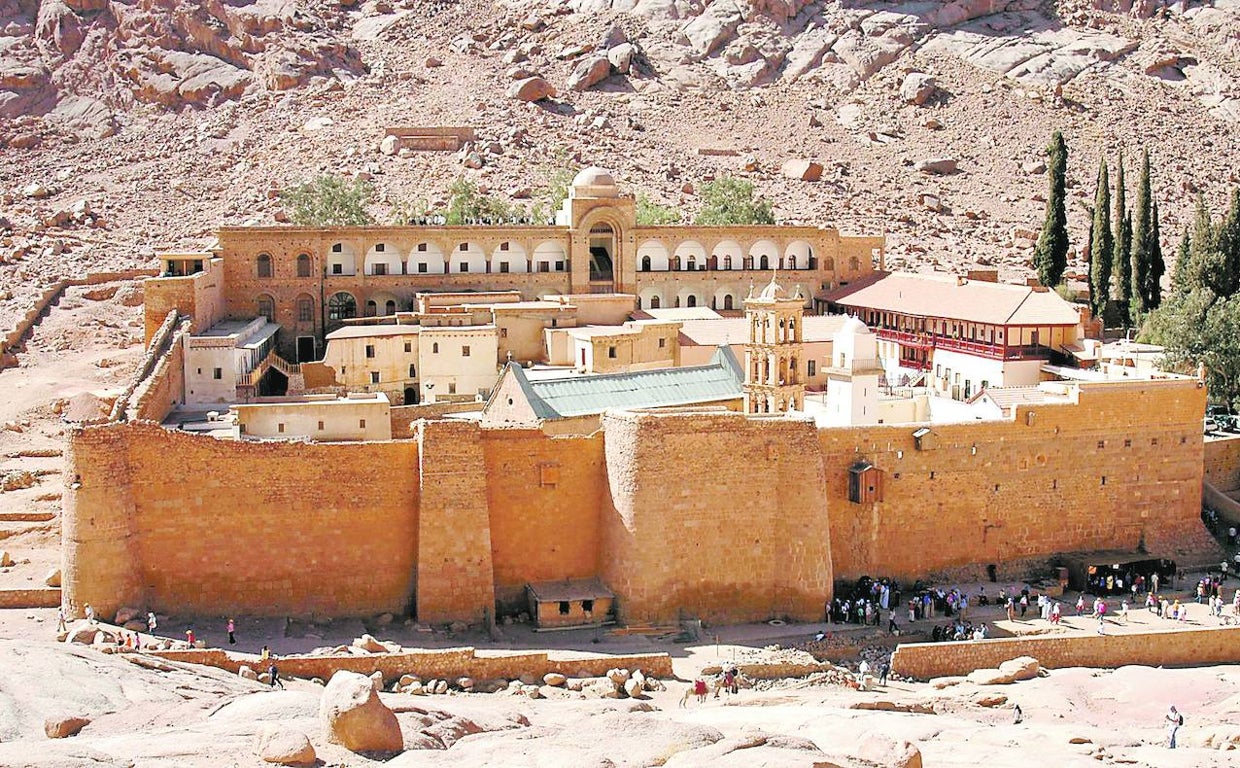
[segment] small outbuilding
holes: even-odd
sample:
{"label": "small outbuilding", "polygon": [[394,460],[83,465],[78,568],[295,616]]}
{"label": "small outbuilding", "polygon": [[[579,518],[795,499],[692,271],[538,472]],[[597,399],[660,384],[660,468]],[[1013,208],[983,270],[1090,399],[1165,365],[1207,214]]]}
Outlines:
{"label": "small outbuilding", "polygon": [[530,611],[537,628],[541,629],[596,626],[605,622],[612,610],[615,596],[598,578],[532,583],[526,585]]}

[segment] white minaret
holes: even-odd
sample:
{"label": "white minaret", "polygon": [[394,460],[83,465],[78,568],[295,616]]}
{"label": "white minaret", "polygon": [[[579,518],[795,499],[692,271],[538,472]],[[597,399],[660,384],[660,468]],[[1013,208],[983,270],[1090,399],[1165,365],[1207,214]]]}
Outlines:
{"label": "white minaret", "polygon": [[826,407],[828,425],[833,426],[870,425],[878,423],[879,378],[883,371],[878,359],[876,338],[864,323],[855,317],[849,317],[833,337],[832,358],[826,371],[827,377]]}

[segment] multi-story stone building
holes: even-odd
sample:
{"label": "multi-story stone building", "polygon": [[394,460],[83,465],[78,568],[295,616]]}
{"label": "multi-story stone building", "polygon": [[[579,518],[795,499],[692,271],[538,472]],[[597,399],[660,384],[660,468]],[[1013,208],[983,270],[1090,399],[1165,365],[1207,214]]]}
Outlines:
{"label": "multi-story stone building", "polygon": [[171,308],[178,307],[195,317],[195,330],[204,330],[218,320],[264,317],[279,325],[278,347],[282,356],[297,363],[321,358],[324,336],[351,318],[387,315],[412,309],[415,295],[432,291],[518,291],[525,300],[572,294],[634,294],[642,308],[711,306],[721,311],[738,311],[751,286],[769,281],[771,270],[779,269],[784,286],[808,298],[856,280],[883,266],[882,236],[844,236],[830,226],[646,226],[636,224],[634,196],[622,193],[610,175],[597,168],[586,168],[576,178],[553,226],[522,225],[317,227],[226,227],[218,231],[218,245],[209,252],[164,255],[161,276],[147,282],[147,334],[151,337]]}

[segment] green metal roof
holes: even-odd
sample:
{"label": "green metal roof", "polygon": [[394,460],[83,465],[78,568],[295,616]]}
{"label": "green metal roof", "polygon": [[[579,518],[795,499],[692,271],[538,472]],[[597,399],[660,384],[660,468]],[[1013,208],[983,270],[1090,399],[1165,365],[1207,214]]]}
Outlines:
{"label": "green metal roof", "polygon": [[560,379],[530,381],[519,366],[509,365],[527,395],[535,413],[541,419],[553,419],[600,413],[608,409],[625,409],[684,406],[743,397],[741,369],[734,355],[725,347],[717,351],[710,364],[704,366],[660,369],[628,373],[582,376]]}

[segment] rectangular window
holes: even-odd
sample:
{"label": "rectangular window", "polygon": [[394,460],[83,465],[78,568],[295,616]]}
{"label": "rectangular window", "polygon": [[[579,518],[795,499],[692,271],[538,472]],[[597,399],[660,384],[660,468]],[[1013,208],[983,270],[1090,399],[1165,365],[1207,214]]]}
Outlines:
{"label": "rectangular window", "polygon": [[500,338],[507,338],[508,334],[508,329],[506,328],[499,329],[499,334]]}
{"label": "rectangular window", "polygon": [[568,615],[570,612],[570,603],[567,601],[559,601],[558,607],[560,615]]}
{"label": "rectangular window", "polygon": [[428,273],[428,265],[424,262],[420,262],[417,266],[417,273]]}
{"label": "rectangular window", "polygon": [[378,371],[370,371],[370,382],[373,384],[378,384],[380,381],[380,375]]}
{"label": "rectangular window", "polygon": [[1131,448],[1132,444],[1132,443],[1131,439],[1125,439],[1124,442],[1124,447],[1127,448]]}
{"label": "rectangular window", "polygon": [[1106,441],[1104,440],[1099,440],[1097,443],[1097,450],[1101,450],[1105,449]]}
{"label": "rectangular window", "polygon": [[462,348],[462,357],[467,357],[471,356],[471,349],[469,345],[463,345]]}
{"label": "rectangular window", "polygon": [[427,243],[419,243],[417,246],[417,252],[427,252]]}
{"label": "rectangular window", "polygon": [[659,338],[658,341],[658,346],[661,350],[662,349],[666,347],[666,339],[664,338]]}
{"label": "rectangular window", "polygon": [[412,353],[412,344],[409,340],[404,343],[404,353]]}
{"label": "rectangular window", "polygon": [[343,274],[343,265],[339,263],[333,263],[331,267],[332,274],[337,275]]}
{"label": "rectangular window", "polygon": [[213,378],[216,380],[222,380],[222,368],[217,367],[213,369]]}
{"label": "rectangular window", "polygon": [[359,419],[359,428],[364,429],[366,428],[366,420],[364,419]]}
{"label": "rectangular window", "polygon": [[376,346],[367,344],[365,348],[365,354],[366,358],[373,358],[376,356],[375,347]]}
{"label": "rectangular window", "polygon": [[563,271],[565,267],[565,262],[561,260],[557,260],[555,263],[555,269],[558,273],[558,271]]}
{"label": "rectangular window", "polygon": [[500,273],[509,273],[509,262],[503,261],[499,263],[500,270],[499,268]]}
{"label": "rectangular window", "polygon": [[449,394],[456,394],[456,382],[450,382],[448,386],[449,390]]}
{"label": "rectangular window", "polygon": [[816,361],[810,359],[807,363],[807,375],[812,377],[812,376],[816,375]]}
{"label": "rectangular window", "polygon": [[198,368],[197,370],[197,374],[200,375],[202,375],[202,368]]}
{"label": "rectangular window", "polygon": [[462,273],[467,273],[469,270],[469,262],[459,262],[459,271]]}
{"label": "rectangular window", "polygon": [[617,356],[617,348],[614,346],[610,346],[608,349],[608,357],[614,360]]}
{"label": "rectangular window", "polygon": [[381,253],[385,251],[385,244],[380,243],[375,246],[375,251],[379,253]]}
{"label": "rectangular window", "polygon": [[298,316],[299,322],[313,322],[313,302],[309,300],[300,300],[298,303]]}
{"label": "rectangular window", "polygon": [[325,422],[320,420],[317,424],[317,427],[319,431],[323,431],[325,427],[324,423]]}
{"label": "rectangular window", "polygon": [[284,433],[285,429],[285,424],[283,423],[278,423],[277,428],[278,426],[278,433]]}
{"label": "rectangular window", "polygon": [[550,271],[550,266],[549,262],[545,261],[539,261],[538,264],[538,272],[542,273],[546,273]]}
{"label": "rectangular window", "polygon": [[331,249],[333,253],[342,253],[342,244],[338,243],[333,245]]}
{"label": "rectangular window", "polygon": [[459,245],[459,251],[464,252],[468,250],[468,244],[466,243],[462,243],[460,244]]}
{"label": "rectangular window", "polygon": [[499,250],[502,251],[508,251],[509,249],[509,242],[505,241],[500,244]]}
{"label": "rectangular window", "polygon": [[387,274],[387,264],[382,262],[373,264],[373,274],[377,276],[382,276]]}

